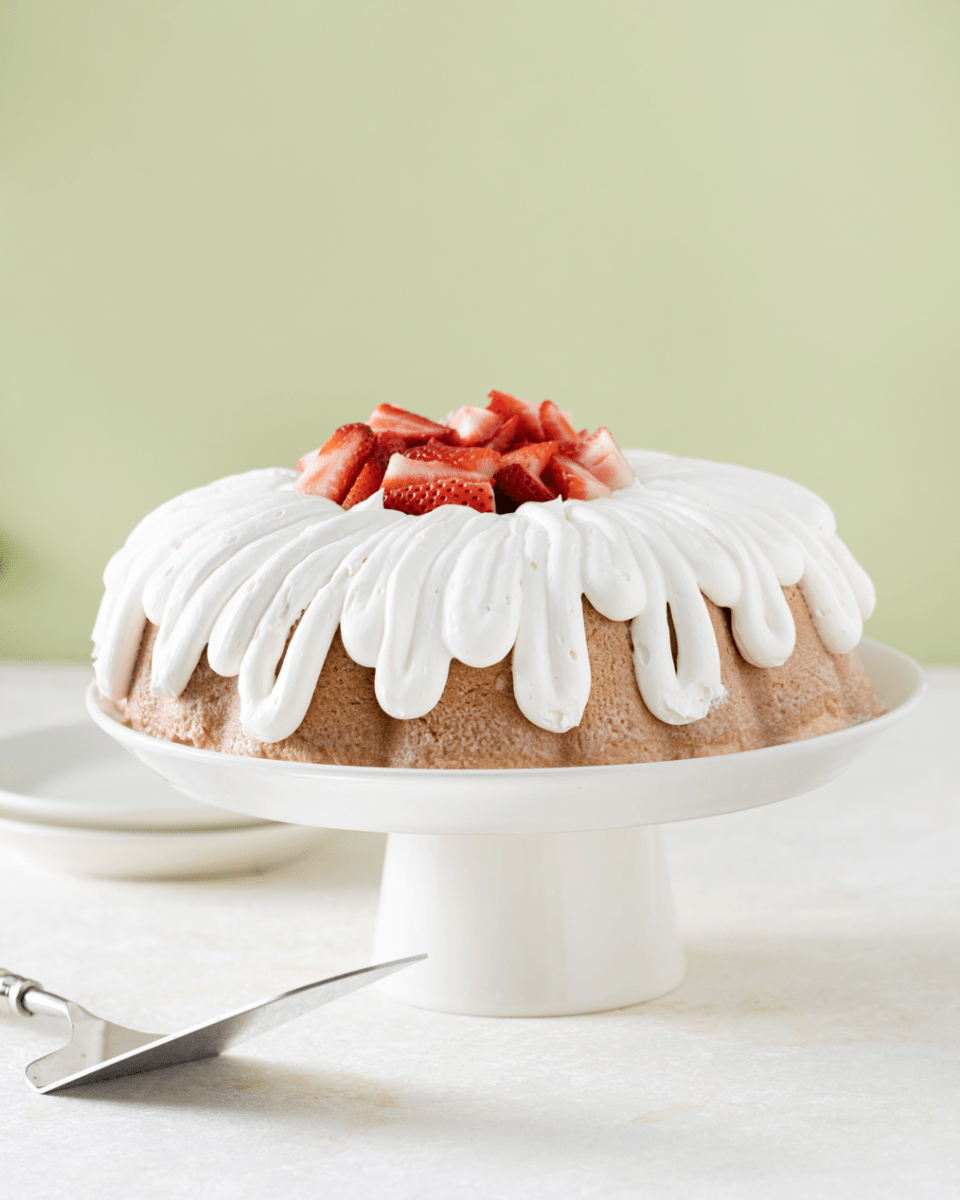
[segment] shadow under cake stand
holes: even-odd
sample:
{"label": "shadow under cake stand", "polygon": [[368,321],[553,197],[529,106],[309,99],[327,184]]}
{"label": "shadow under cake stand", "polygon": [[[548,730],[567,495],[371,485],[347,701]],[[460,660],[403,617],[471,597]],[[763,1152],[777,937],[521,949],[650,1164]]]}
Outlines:
{"label": "shadow under cake stand", "polygon": [[196,799],[249,815],[304,825],[389,833],[373,953],[375,962],[427,951],[429,960],[380,984],[381,990],[404,1002],[434,1010],[488,1016],[544,1016],[583,1013],[627,1006],[665,994],[681,983],[685,968],[658,824],[744,810],[808,792],[836,778],[871,742],[918,704],[925,686],[922,670],[909,657],[865,639],[859,652],[885,714],[867,723],[818,737],[764,749],[688,760],[593,767],[497,770],[351,768],[239,757],[171,743],[125,728],[114,705],[91,687],[86,702],[95,722],[175,787]]}

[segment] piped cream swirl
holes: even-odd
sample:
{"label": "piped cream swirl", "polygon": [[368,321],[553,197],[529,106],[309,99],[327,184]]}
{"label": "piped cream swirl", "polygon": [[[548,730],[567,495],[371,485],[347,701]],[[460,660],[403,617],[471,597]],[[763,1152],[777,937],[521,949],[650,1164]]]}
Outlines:
{"label": "piped cream swirl", "polygon": [[[106,568],[104,596],[93,634],[98,688],[114,700],[127,695],[146,619],[158,626],[150,688],[156,695],[176,697],[186,686],[206,646],[212,670],[238,679],[244,733],[263,742],[276,742],[295,732],[306,712],[337,626],[349,657],[375,671],[376,698],[386,713],[402,719],[420,717],[439,703],[453,657],[475,668],[496,664],[512,650],[515,697],[524,716],[542,728],[560,733],[580,723],[592,682],[580,596],[611,620],[630,621],[638,686],[648,708],[665,723],[678,725],[701,719],[723,695],[718,647],[703,596],[732,611],[733,634],[744,659],[762,668],[782,664],[793,651],[796,630],[781,588],[799,582],[823,643],[834,654],[854,649],[875,603],[872,583],[837,536],[834,515],[824,501],[797,483],[751,469],[643,451],[630,451],[637,482],[605,499],[524,505],[513,515],[495,515],[447,505],[419,518],[382,508],[382,492],[348,511],[325,499],[295,493],[296,472],[277,468],[233,476],[176,497],[144,518]],[[670,619],[677,641],[676,666],[671,648]]]}

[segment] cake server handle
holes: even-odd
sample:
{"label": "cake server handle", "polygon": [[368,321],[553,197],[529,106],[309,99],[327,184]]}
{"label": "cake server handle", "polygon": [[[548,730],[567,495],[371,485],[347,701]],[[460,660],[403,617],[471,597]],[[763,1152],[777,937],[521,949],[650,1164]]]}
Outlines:
{"label": "cake server handle", "polygon": [[0,1012],[9,1013],[24,1018],[28,1018],[37,1015],[54,1017],[69,1021],[68,1002],[64,998],[45,992],[39,982],[19,975],[4,968],[0,968]]}

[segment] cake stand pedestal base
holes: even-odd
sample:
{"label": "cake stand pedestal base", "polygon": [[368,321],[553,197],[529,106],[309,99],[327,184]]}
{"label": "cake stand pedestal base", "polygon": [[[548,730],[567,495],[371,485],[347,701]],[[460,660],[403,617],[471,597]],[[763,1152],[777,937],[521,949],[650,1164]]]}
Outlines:
{"label": "cake stand pedestal base", "polygon": [[508,834],[391,834],[388,841],[373,958],[380,962],[429,948],[429,960],[380,984],[381,991],[408,1004],[445,1012],[491,1016],[550,1016],[593,1012],[635,1004],[664,994],[681,983],[686,969],[658,827],[645,827],[584,832]]}
{"label": "cake stand pedestal base", "polygon": [[381,985],[391,996],[414,1005],[447,1012],[494,1016],[544,1016],[574,1014],[627,1006],[665,994],[682,982],[684,966],[657,825],[744,810],[802,794],[832,781],[878,737],[917,706],[925,687],[922,669],[903,654],[864,639],[859,652],[885,714],[858,726],[764,749],[687,760],[589,767],[483,770],[350,767],[235,756],[164,741],[125,727],[123,714],[91,684],[86,706],[97,724],[184,794],[239,813],[289,823],[390,833],[373,961],[428,952],[429,958]]}

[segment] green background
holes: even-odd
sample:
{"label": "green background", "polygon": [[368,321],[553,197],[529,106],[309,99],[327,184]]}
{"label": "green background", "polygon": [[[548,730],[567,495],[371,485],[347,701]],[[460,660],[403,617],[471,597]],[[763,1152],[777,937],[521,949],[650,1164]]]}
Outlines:
{"label": "green background", "polygon": [[0,405],[0,656],[85,659],[105,562],[141,515],[172,494],[223,474],[293,459],[384,400],[438,416],[497,387],[570,407],[580,425],[608,423],[621,443],[750,464],[797,478],[831,501],[845,539],[875,579],[881,601],[867,632],[928,661],[960,659],[957,540],[960,361],[960,7],[951,0],[749,0],[643,3],[272,0],[8,0],[0,5]]}

